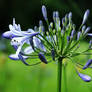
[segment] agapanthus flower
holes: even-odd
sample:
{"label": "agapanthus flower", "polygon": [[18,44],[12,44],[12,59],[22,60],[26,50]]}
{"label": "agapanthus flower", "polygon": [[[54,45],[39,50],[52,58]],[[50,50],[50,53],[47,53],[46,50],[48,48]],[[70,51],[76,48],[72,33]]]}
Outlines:
{"label": "agapanthus flower", "polygon": [[[26,31],[21,31],[21,28],[19,24],[15,24],[15,20],[13,18],[13,25],[9,25],[9,27],[10,31],[3,33],[3,37],[10,38],[11,40],[11,45],[13,46],[17,46],[16,53],[8,57],[13,58],[11,57],[19,59],[25,63],[27,65],[25,62],[26,58],[31,58],[30,54],[34,56],[36,55],[40,60],[42,62],[46,64],[48,64],[48,61],[50,60],[57,62],[57,61],[62,63],[63,61],[63,59],[68,59],[73,62],[73,63],[77,68],[76,64],[79,64],[76,62],[74,62],[72,60],[73,57],[81,55],[91,55],[91,53],[89,53],[89,50],[92,50],[92,49],[89,48],[90,46],[83,51],[79,51],[78,49],[80,48],[81,44],[81,43],[86,37],[87,36],[92,36],[92,34],[87,32],[91,31],[90,30],[90,27],[86,27],[86,25],[84,25],[88,18],[89,12],[89,10],[86,11],[84,15],[82,25],[81,23],[79,28],[78,30],[72,20],[72,12],[70,12],[67,14],[61,19],[60,19],[58,11],[54,11],[53,14],[52,18],[54,22],[49,22],[47,15],[47,11],[45,6],[42,6],[42,12],[43,16],[46,21],[47,25],[47,27],[45,28],[42,21],[40,19],[39,23],[39,27],[35,26],[34,29],[35,30],[30,29]],[[78,71],[77,73],[82,80],[87,81],[85,82],[91,81],[91,77],[87,75],[80,73],[80,71],[76,70]],[[84,70],[89,67],[92,62],[90,61],[88,61],[85,65],[80,68],[83,70]],[[30,50],[27,50],[26,52],[22,50],[24,44],[26,44],[30,46]],[[47,58],[45,57],[49,57],[49,59]],[[63,24],[60,24],[61,23]]]}
{"label": "agapanthus flower", "polygon": [[[11,44],[14,48],[16,51],[16,53],[14,54],[9,55],[9,59],[10,58],[14,60],[20,60],[21,57],[22,61],[25,61],[22,59],[27,59],[28,57],[29,56],[21,55],[21,50],[23,53],[22,48],[24,44],[28,44],[30,47],[26,47],[24,51],[24,54],[29,54],[35,51],[33,50],[32,46],[30,46],[30,44],[33,45],[31,44],[32,42],[32,38],[34,39],[34,44],[35,46],[39,48],[42,47],[43,50],[43,48],[46,49],[44,47],[38,38],[35,37],[35,38],[33,38],[33,37],[39,34],[39,32],[34,32],[34,30],[30,29],[29,29],[26,31],[21,31],[20,25],[15,24],[15,19],[13,19],[13,25],[9,25],[9,29],[11,30],[4,33],[3,34],[2,36],[6,38],[12,39],[11,40]],[[37,46],[42,45],[39,47]],[[39,42],[36,41],[37,39],[38,41]],[[31,43],[29,42],[31,41]]]}

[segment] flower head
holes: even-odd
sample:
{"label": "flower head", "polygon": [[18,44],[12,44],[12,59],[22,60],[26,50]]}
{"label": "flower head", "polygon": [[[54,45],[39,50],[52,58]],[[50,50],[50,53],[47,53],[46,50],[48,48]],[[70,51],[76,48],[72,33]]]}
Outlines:
{"label": "flower head", "polygon": [[[13,19],[13,25],[10,24],[9,27],[10,31],[3,33],[3,37],[10,38],[11,40],[11,45],[14,46],[16,53],[9,56],[11,59],[20,60],[25,64],[28,65],[30,65],[25,62],[27,58],[31,58],[31,56],[36,57],[34,58],[39,58],[42,63],[48,64],[47,56],[51,60],[55,60],[53,61],[57,62],[57,60],[70,59],[73,63],[75,67],[77,63],[78,62],[73,62],[72,59],[72,57],[78,56],[83,54],[84,55],[90,55],[89,50],[92,50],[92,49],[88,48],[92,46],[90,46],[84,50],[83,51],[77,50],[80,48],[81,42],[85,39],[87,35],[90,36],[92,36],[92,34],[90,33],[88,33],[90,29],[90,27],[87,27],[84,25],[87,19],[89,14],[89,10],[86,11],[84,15],[82,24],[80,25],[79,29],[76,29],[76,27],[74,23],[72,21],[72,12],[70,12],[63,17],[62,20],[62,24],[60,24],[61,22],[58,11],[54,11],[53,14],[53,18],[54,22],[50,22],[50,24],[47,17],[47,11],[45,6],[43,4],[42,8],[42,12],[43,16],[46,21],[47,25],[47,27],[45,28],[42,21],[40,19],[39,23],[39,27],[35,26],[34,29],[35,30],[29,29],[26,31],[21,31],[21,28],[19,24],[18,25],[15,23],[15,19]],[[90,76],[86,75],[85,75],[81,73],[77,70],[78,71],[77,73],[81,79],[87,82],[91,81],[91,80]],[[90,66],[92,62],[91,58],[84,66],[84,67],[80,69],[84,70]],[[25,43],[27,45],[24,49],[23,47]]]}

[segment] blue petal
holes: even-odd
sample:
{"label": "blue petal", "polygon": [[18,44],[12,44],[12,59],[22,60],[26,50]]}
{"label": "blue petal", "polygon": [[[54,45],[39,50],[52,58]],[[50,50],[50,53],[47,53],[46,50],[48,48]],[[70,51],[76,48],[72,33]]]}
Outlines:
{"label": "blue petal", "polygon": [[15,60],[19,60],[19,57],[15,54],[11,54],[9,57],[10,59]]}
{"label": "blue petal", "polygon": [[31,46],[32,46],[33,51],[34,49],[33,37],[29,40]]}
{"label": "blue petal", "polygon": [[10,39],[12,35],[13,35],[11,31],[8,31],[4,33],[3,32],[2,37]]}

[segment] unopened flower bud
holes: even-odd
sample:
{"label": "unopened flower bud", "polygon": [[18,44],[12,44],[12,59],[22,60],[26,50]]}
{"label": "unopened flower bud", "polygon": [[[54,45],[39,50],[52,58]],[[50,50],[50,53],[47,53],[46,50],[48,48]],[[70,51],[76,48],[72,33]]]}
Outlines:
{"label": "unopened flower bud", "polygon": [[81,33],[82,32],[78,32],[77,36],[77,40],[79,40]]}
{"label": "unopened flower bud", "polygon": [[92,49],[92,40],[90,40],[89,45],[89,49]]}
{"label": "unopened flower bud", "polygon": [[45,6],[43,4],[42,9],[42,13],[45,20],[47,20],[47,11]]}
{"label": "unopened flower bud", "polygon": [[54,12],[56,13],[56,18],[59,18],[59,12],[58,11]]}
{"label": "unopened flower bud", "polygon": [[56,16],[56,12],[54,10],[53,15],[53,20],[55,20]]}
{"label": "unopened flower bud", "polygon": [[34,31],[37,31],[37,26],[34,26]]}
{"label": "unopened flower bud", "polygon": [[44,54],[40,52],[38,56],[39,56],[39,58],[43,63],[47,64],[48,63],[44,55],[42,55]]}
{"label": "unopened flower bud", "polygon": [[67,42],[69,45],[70,37],[70,36],[67,36]]}
{"label": "unopened flower bud", "polygon": [[71,38],[73,38],[75,31],[76,30],[72,30],[71,34]]}
{"label": "unopened flower bud", "polygon": [[82,24],[85,24],[86,20],[87,21],[90,11],[87,9],[84,15]]}
{"label": "unopened flower bud", "polygon": [[91,28],[89,27],[88,26],[84,32],[84,34],[88,33],[89,32]]}
{"label": "unopened flower bud", "polygon": [[65,21],[69,20],[68,19],[68,14],[66,14],[65,17]]}
{"label": "unopened flower bud", "polygon": [[85,65],[84,65],[83,69],[85,69],[89,67],[92,63],[92,59],[89,59]]}
{"label": "unopened flower bud", "polygon": [[52,29],[53,27],[53,23],[51,22],[49,26],[49,29]]}
{"label": "unopened flower bud", "polygon": [[51,51],[52,59],[55,60],[55,52],[53,48]]}
{"label": "unopened flower bud", "polygon": [[41,19],[39,22],[39,26],[43,26],[43,23]]}
{"label": "unopened flower bud", "polygon": [[78,73],[79,77],[84,81],[86,82],[90,82],[91,81],[91,77],[87,75],[80,73]]}
{"label": "unopened flower bud", "polygon": [[86,28],[85,24],[82,28],[82,32],[83,34]]}
{"label": "unopened flower bud", "polygon": [[72,17],[72,13],[71,11],[68,15],[68,18],[71,19]]}
{"label": "unopened flower bud", "polygon": [[66,24],[65,23],[65,18],[62,18],[62,25]]}

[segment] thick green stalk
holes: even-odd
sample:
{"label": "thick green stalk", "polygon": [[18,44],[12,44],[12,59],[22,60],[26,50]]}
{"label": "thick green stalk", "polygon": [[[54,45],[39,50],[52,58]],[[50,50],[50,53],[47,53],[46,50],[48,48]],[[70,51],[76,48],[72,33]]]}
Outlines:
{"label": "thick green stalk", "polygon": [[64,85],[64,92],[67,92],[67,85],[66,72],[66,65],[63,65],[63,73]]}
{"label": "thick green stalk", "polygon": [[58,81],[57,86],[57,92],[61,92],[61,86],[62,74],[62,60],[64,59],[60,58],[58,60],[58,72],[57,83]]}

